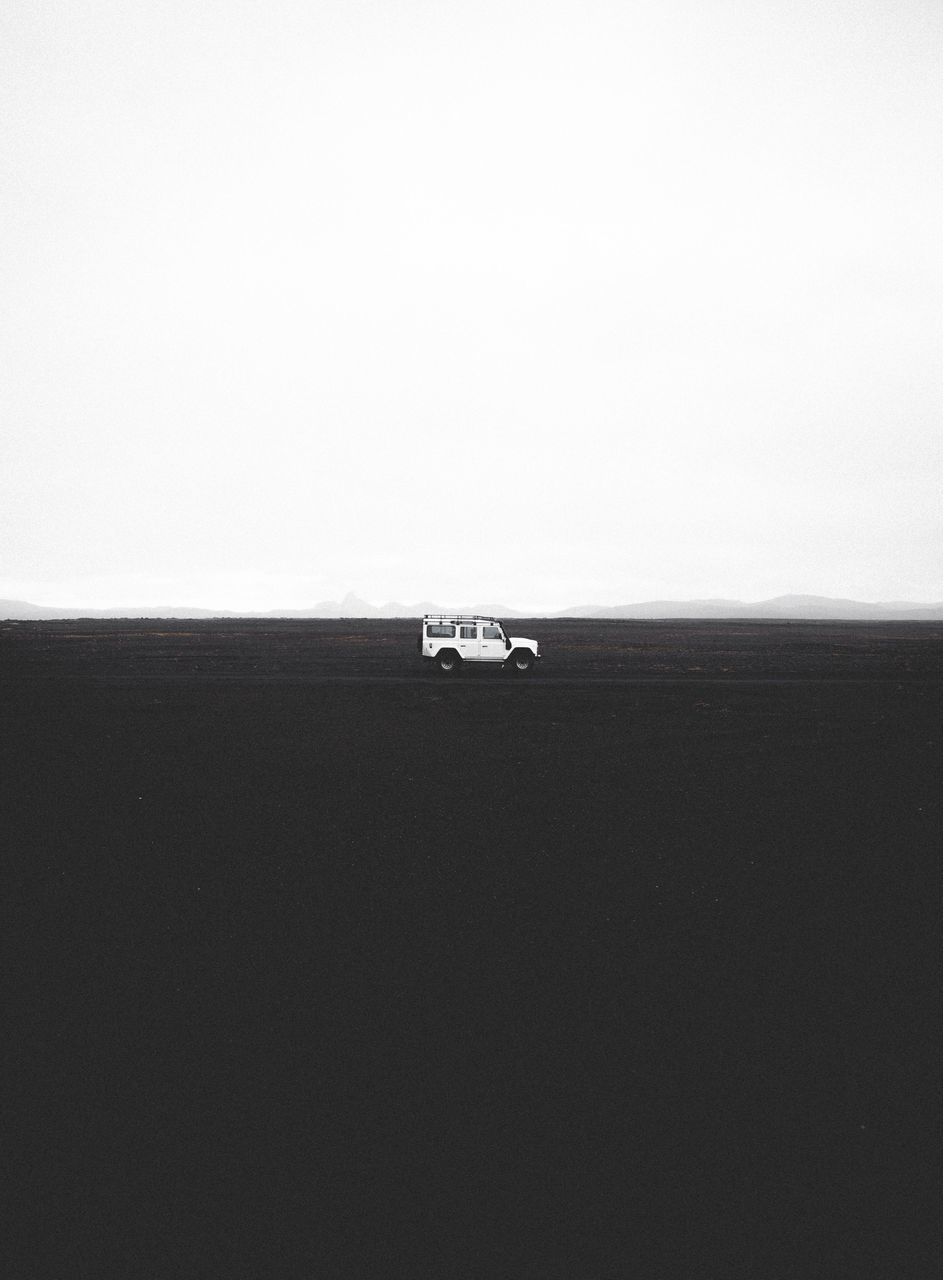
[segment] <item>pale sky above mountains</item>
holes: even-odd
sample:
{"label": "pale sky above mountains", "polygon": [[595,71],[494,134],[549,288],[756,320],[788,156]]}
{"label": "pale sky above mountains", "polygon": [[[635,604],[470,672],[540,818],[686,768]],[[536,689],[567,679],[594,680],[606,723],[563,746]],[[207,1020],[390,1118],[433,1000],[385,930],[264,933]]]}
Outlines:
{"label": "pale sky above mountains", "polygon": [[799,591],[867,600],[943,599],[943,236],[943,8],[926,0],[821,0],[495,3],[244,0],[196,5],[54,0],[7,8],[0,20],[0,596],[68,606],[166,602],[232,609],[299,608],[352,591],[370,600],[505,600],[520,609],[720,596],[754,600]]}

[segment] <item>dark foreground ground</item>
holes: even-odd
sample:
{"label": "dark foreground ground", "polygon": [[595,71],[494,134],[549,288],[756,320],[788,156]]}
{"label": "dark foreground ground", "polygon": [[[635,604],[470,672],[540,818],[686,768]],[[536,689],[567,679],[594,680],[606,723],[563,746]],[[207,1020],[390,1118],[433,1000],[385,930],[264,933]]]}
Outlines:
{"label": "dark foreground ground", "polygon": [[8,1178],[3,1222],[16,1231],[9,1276],[508,1277],[595,1280],[623,1277],[924,1277],[940,1273],[938,1185],[932,1180],[938,1056],[943,625],[557,622],[513,623],[547,654],[532,681],[479,671],[453,682],[419,673],[412,622],[0,623],[0,765],[3,793]]}

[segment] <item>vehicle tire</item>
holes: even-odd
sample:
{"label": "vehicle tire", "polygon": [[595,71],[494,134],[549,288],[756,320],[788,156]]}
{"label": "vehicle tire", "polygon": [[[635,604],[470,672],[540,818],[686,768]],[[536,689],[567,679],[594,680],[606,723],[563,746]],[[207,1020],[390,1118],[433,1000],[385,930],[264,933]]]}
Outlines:
{"label": "vehicle tire", "polygon": [[453,650],[441,650],[436,657],[435,661],[438,671],[442,674],[451,676],[457,674],[461,667],[462,661],[458,654]]}
{"label": "vehicle tire", "polygon": [[531,651],[527,649],[517,649],[510,656],[508,663],[511,674],[515,676],[523,676],[531,673],[534,666],[534,657]]}

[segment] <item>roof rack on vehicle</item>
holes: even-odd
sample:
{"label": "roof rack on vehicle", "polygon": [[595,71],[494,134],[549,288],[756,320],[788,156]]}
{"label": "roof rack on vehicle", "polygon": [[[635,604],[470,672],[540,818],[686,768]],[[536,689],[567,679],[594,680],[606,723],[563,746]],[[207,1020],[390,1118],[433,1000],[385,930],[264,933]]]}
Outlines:
{"label": "roof rack on vehicle", "polygon": [[434,614],[425,614],[423,619],[430,620],[434,620],[443,619],[452,621],[469,620],[481,620],[494,621],[489,616],[481,614],[438,613]]}

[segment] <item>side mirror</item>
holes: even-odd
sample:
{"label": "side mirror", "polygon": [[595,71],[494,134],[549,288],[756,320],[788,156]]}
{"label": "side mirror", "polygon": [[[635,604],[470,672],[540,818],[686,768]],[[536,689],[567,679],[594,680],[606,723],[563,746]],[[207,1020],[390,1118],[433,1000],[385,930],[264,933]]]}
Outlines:
{"label": "side mirror", "polygon": [[509,638],[505,637],[505,645],[507,650],[510,650],[511,646],[511,642]]}

